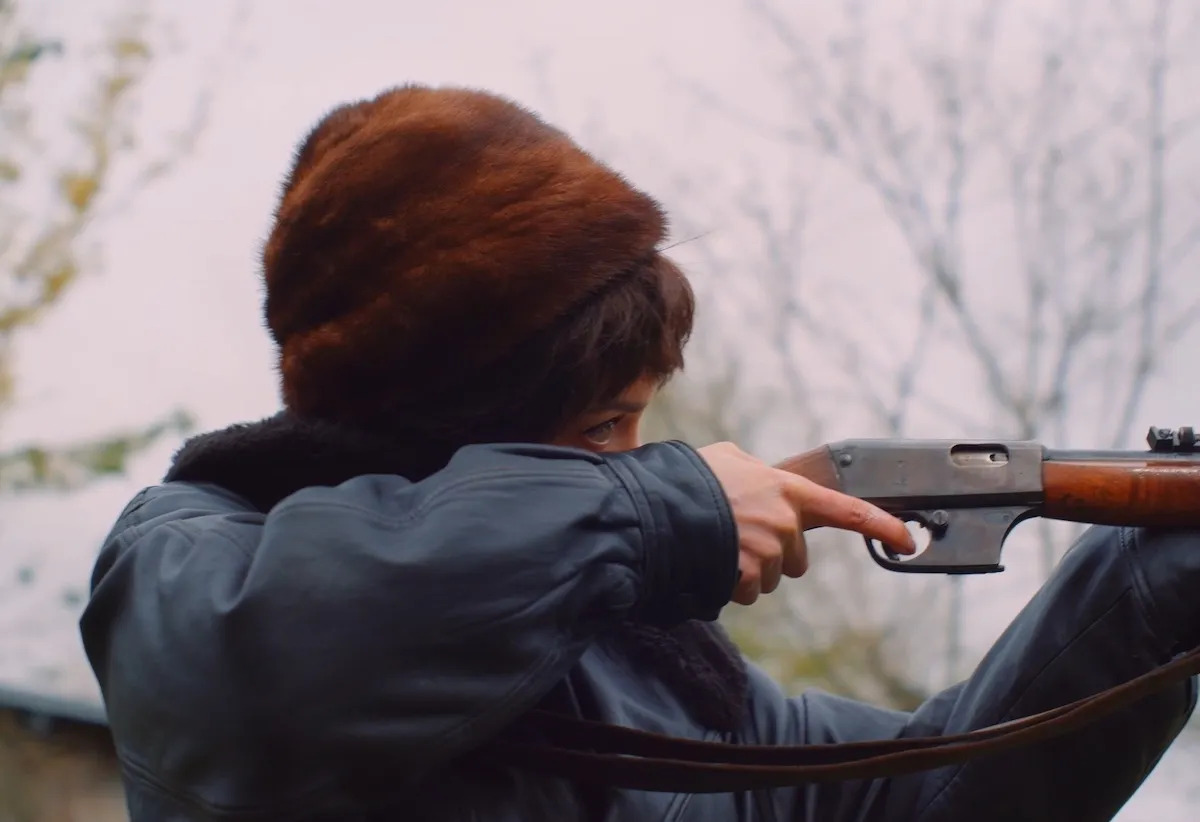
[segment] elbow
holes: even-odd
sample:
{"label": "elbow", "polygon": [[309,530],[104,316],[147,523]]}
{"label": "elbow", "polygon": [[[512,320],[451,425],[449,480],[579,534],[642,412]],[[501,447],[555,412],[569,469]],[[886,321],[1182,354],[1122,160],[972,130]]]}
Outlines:
{"label": "elbow", "polygon": [[189,717],[218,717],[262,693],[242,672],[260,675],[271,670],[269,645],[262,640],[271,633],[254,624],[257,607],[246,585],[249,556],[230,540],[189,540],[181,530],[166,525],[135,541],[112,540],[104,546],[95,564],[90,595],[78,623],[81,643],[103,695],[115,731],[124,719],[142,724],[149,715],[160,721],[187,722]]}

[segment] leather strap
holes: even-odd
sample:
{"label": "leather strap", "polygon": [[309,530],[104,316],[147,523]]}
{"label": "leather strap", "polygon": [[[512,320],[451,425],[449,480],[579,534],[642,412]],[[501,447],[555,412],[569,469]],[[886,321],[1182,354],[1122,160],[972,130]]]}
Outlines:
{"label": "leather strap", "polygon": [[744,745],[682,739],[540,711],[528,713],[521,724],[523,740],[500,738],[490,746],[489,757],[503,764],[568,779],[628,789],[688,793],[734,792],[824,782],[897,776],[952,765],[1031,744],[1077,730],[1165,688],[1200,673],[1200,649],[1195,649],[1145,674],[1094,695],[1051,710],[961,734],[859,742],[794,746]]}

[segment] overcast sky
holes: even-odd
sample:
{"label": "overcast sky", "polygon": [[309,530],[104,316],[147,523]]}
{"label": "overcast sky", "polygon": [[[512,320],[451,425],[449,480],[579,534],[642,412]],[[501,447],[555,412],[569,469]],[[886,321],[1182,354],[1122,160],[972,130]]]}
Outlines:
{"label": "overcast sky", "polygon": [[[779,104],[760,60],[765,41],[737,0],[577,3],[530,0],[424,3],[288,0],[257,1],[233,43],[233,55],[216,56],[234,5],[222,2],[179,4],[178,34],[191,51],[166,60],[147,88],[142,115],[151,127],[183,123],[205,71],[222,65],[209,124],[193,157],[91,236],[104,259],[41,326],[20,342],[19,405],[4,420],[4,443],[79,439],[157,418],[180,406],[197,416],[203,429],[264,416],[277,409],[271,346],[260,321],[258,253],[292,149],[311,124],[332,106],[406,81],[473,85],[510,95],[541,111],[598,148],[612,147],[631,177],[651,189],[669,184],[662,162],[717,175],[750,162],[769,167],[778,158],[699,112],[678,78],[704,84],[759,112]],[[31,498],[4,504],[0,540],[7,561],[36,566],[37,583],[20,591],[6,591],[0,613],[0,681],[90,700],[96,688],[80,652],[73,610],[58,605],[62,589],[84,587],[99,540],[130,494],[160,477],[176,441],[140,458],[131,477],[100,484],[68,500]],[[869,205],[831,195],[821,200],[816,228],[806,241],[806,259],[839,270],[890,270],[898,249],[873,239],[878,215]],[[1200,383],[1182,380],[1150,392],[1142,418],[1163,425],[1185,424],[1200,405]],[[47,29],[75,34],[95,24],[91,3],[43,0],[29,5]],[[1121,819],[1184,819],[1179,790],[1171,792],[1169,774],[1155,779],[1152,806],[1140,798]],[[47,78],[48,93],[68,102],[81,77],[64,70]],[[819,4],[804,4],[805,28],[815,32],[825,23]],[[1022,43],[1008,43],[1000,56],[1021,72]],[[1170,366],[1194,375],[1181,357]]]}

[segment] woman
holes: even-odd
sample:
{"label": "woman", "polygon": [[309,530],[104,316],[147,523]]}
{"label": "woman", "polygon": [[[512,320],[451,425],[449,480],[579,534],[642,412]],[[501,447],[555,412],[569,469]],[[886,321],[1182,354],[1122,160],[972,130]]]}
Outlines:
{"label": "woman", "polygon": [[1110,818],[1141,782],[1194,709],[1195,688],[1183,684],[1072,736],[1006,755],[909,777],[735,794],[671,795],[571,784],[475,756],[535,707],[681,737],[753,744],[796,744],[960,732],[1055,706],[1145,672],[1196,641],[1199,536],[1094,529],[1076,546],[969,679],[905,714],[814,691],[791,699],[737,651],[713,621],[729,601],[749,604],[807,569],[803,530],[830,525],[873,536],[906,553],[914,549],[903,523],[871,506],[778,471],[725,443],[695,450],[680,443],[640,444],[638,420],[657,387],[681,367],[694,304],[685,276],[656,250],[666,232],[660,207],[533,115],[493,95],[407,86],[331,112],[301,144],[264,251],[265,317],[278,348],[284,410],[272,419],[206,434],[184,445],[162,484],[141,491],[120,515],[101,551],[80,630],[105,698],[134,820],[469,819],[496,820],[1097,820]]}

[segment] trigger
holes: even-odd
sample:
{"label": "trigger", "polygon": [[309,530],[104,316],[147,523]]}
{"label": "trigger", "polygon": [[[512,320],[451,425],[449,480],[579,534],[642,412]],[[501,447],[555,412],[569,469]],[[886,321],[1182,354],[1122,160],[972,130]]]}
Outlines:
{"label": "trigger", "polygon": [[[946,534],[949,522],[949,516],[945,510],[936,510],[931,512],[917,511],[906,511],[898,512],[894,515],[904,522],[915,522],[927,532],[931,543],[935,542]],[[879,549],[888,560],[894,563],[903,562],[903,555],[897,553],[887,545],[880,543]],[[867,538],[868,549],[875,555],[876,549],[871,539]]]}
{"label": "trigger", "polygon": [[864,535],[863,539],[870,555],[876,563],[887,570],[898,571],[909,571],[905,567],[900,555],[896,553],[885,544],[877,543],[873,538]]}

